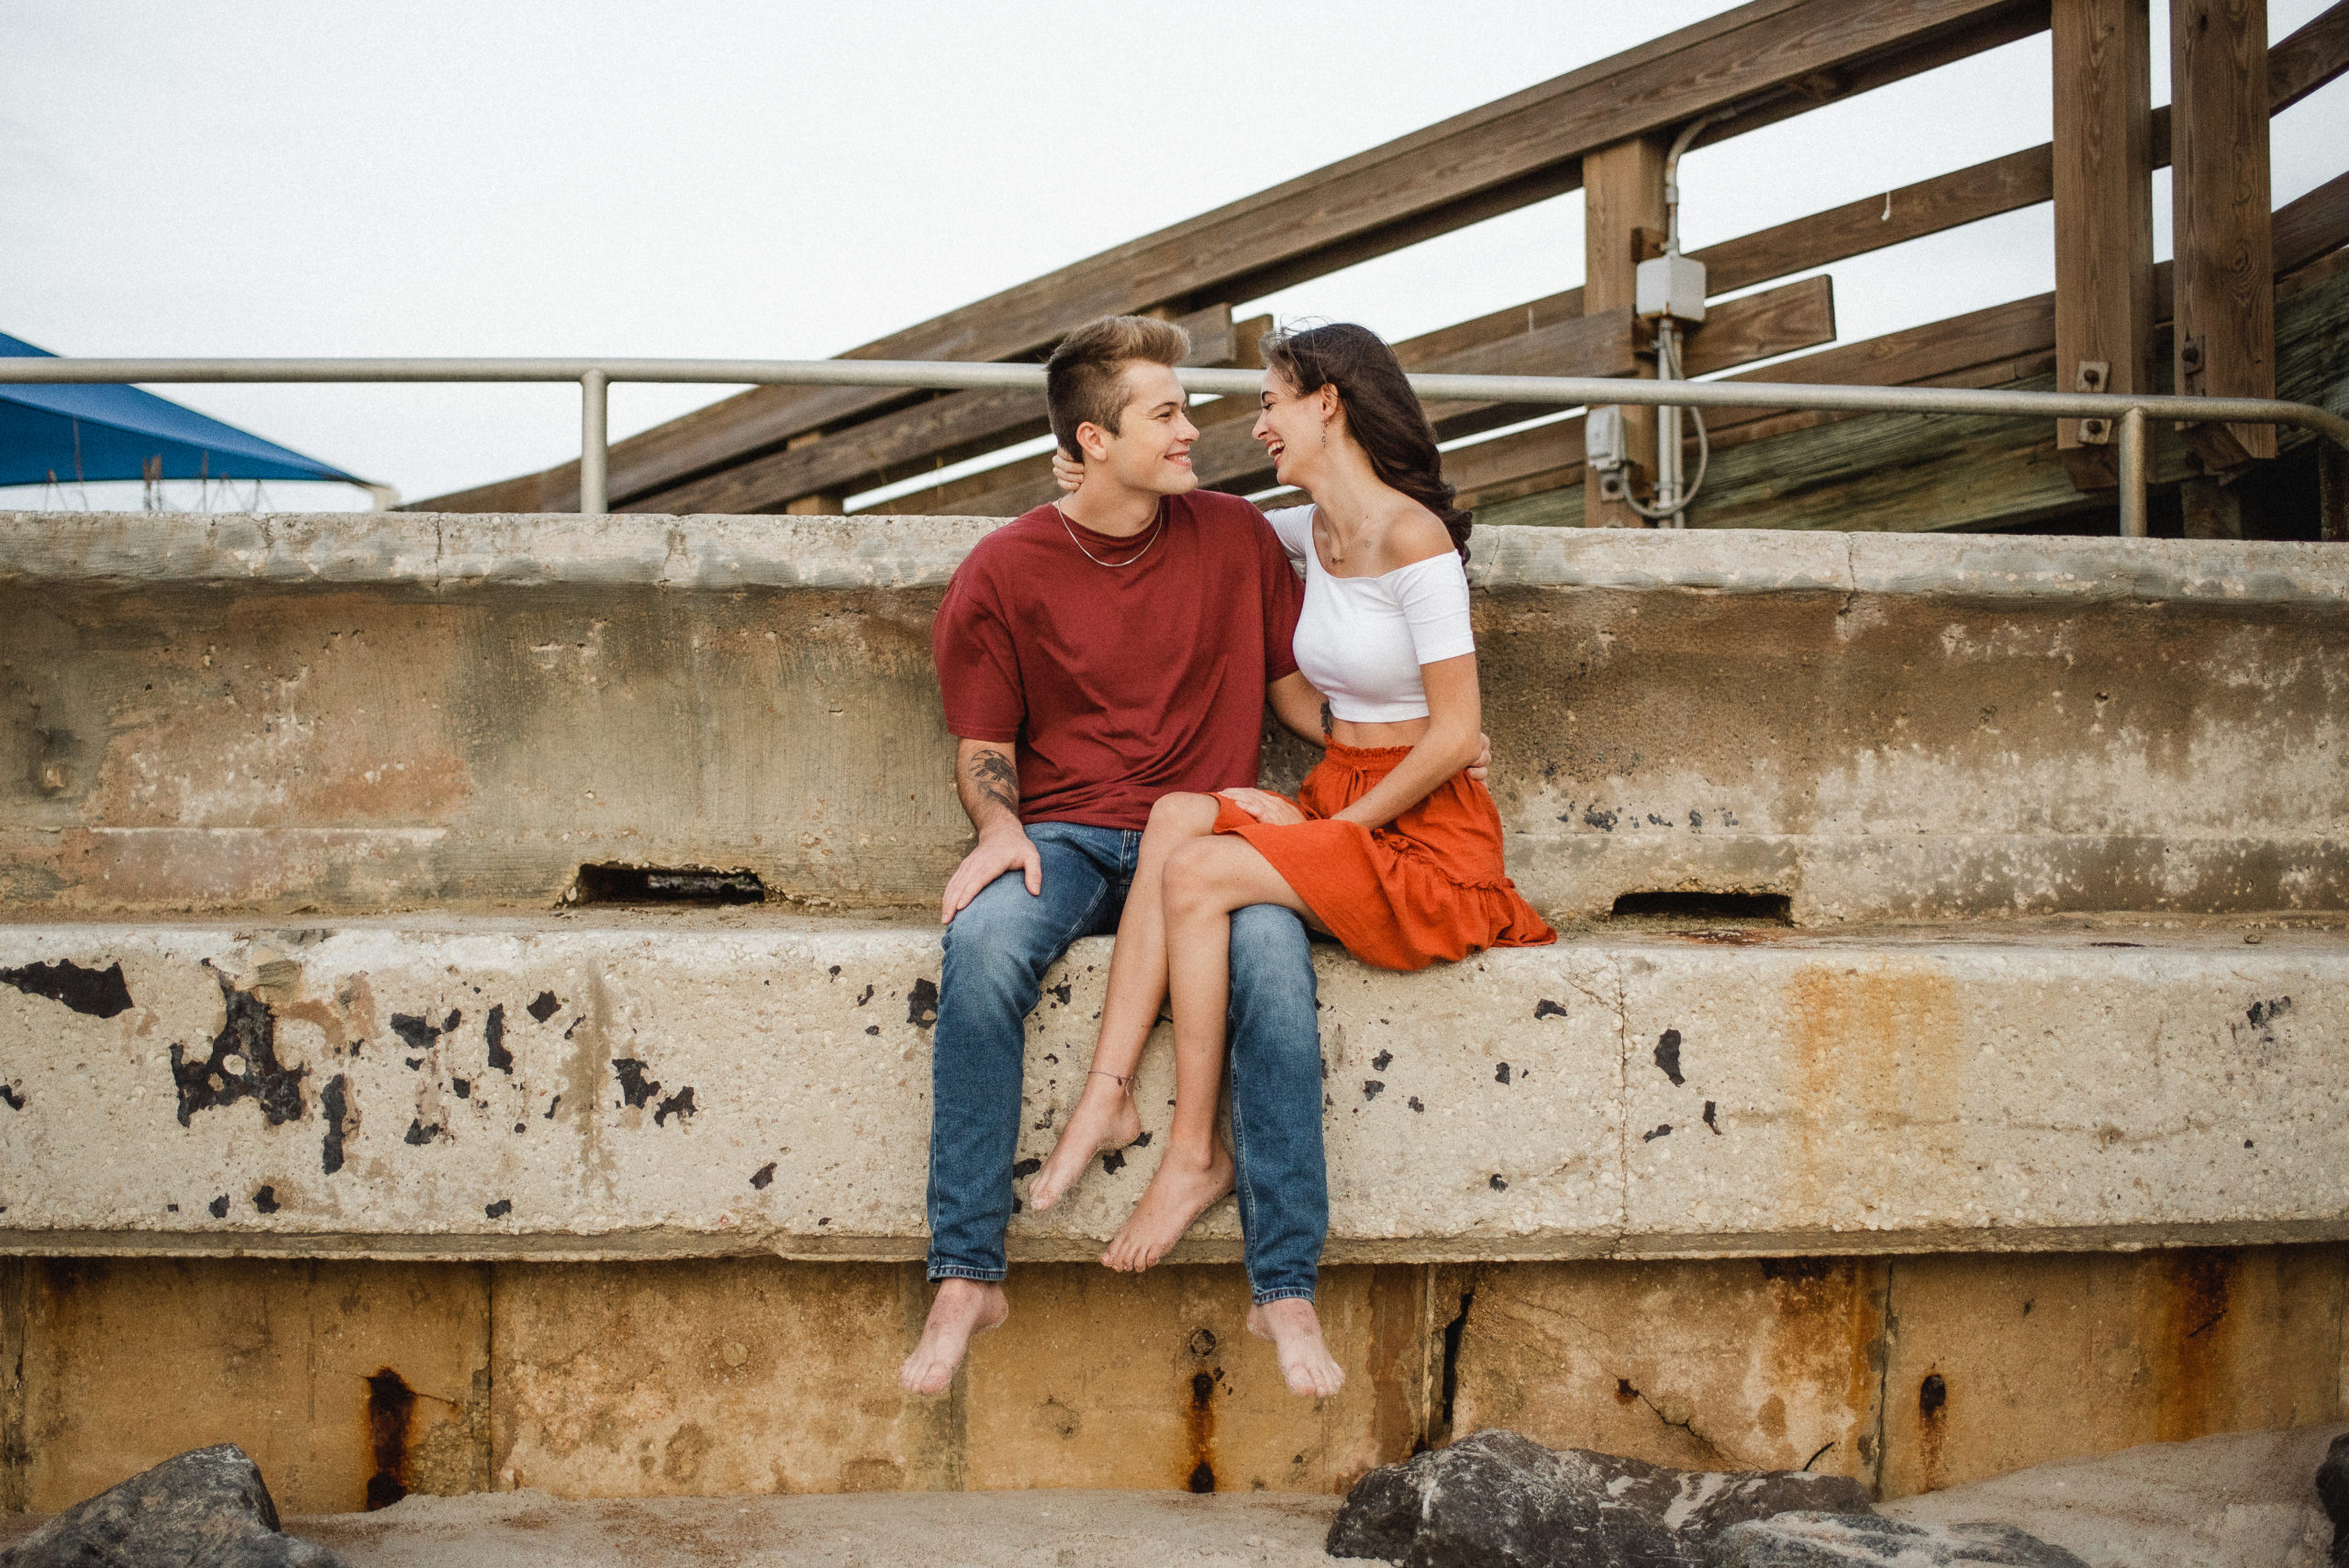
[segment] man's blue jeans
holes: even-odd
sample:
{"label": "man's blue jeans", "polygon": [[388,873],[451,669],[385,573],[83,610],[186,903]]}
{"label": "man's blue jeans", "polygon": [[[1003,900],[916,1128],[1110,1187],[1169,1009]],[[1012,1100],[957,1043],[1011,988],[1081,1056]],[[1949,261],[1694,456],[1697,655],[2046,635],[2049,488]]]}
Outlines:
{"label": "man's blue jeans", "polygon": [[[946,931],[939,1010],[933,1032],[933,1117],[928,1201],[930,1279],[1001,1280],[1006,1273],[1005,1229],[1013,1208],[1012,1167],[1019,1134],[1026,1016],[1038,1005],[1041,976],[1079,937],[1114,932],[1136,867],[1141,832],[1049,821],[1027,828],[1041,862],[1042,892],[1031,897],[1017,870],[996,880],[953,917]],[[1229,1056],[1236,1181],[1249,1278],[1255,1302],[1313,1296],[1328,1222],[1316,985],[1303,922],[1288,909],[1265,904],[1238,910],[1231,920]]]}

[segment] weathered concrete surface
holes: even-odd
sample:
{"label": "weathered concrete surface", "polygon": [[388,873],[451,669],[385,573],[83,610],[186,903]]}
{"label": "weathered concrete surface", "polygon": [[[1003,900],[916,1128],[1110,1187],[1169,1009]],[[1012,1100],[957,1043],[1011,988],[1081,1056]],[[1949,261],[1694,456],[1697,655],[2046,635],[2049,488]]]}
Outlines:
{"label": "weathered concrete surface", "polygon": [[[927,649],[939,587],[989,520],[698,518],[373,515],[272,518],[0,514],[0,664],[9,711],[0,747],[0,896],[71,916],[211,909],[335,911],[552,902],[587,860],[747,867],[802,903],[911,906],[930,900],[965,843]],[[2339,765],[2349,675],[2349,566],[2321,544],[1493,529],[1476,536],[1484,687],[1514,873],[1533,901],[1558,917],[1603,916],[1621,893],[1702,889],[1785,895],[1802,923],[2067,910],[2339,910],[2349,906],[2349,770]],[[1303,765],[1303,750],[1284,740],[1269,762],[1275,784]]]}
{"label": "weathered concrete surface", "polygon": [[2340,1426],[2322,1425],[2283,1430],[2257,1430],[2132,1448],[2094,1459],[2037,1466],[1991,1479],[1891,1503],[1882,1512],[1920,1524],[1987,1518],[2010,1524],[2077,1554],[2093,1568],[2325,1568],[2333,1526],[2318,1506],[2310,1481]]}
{"label": "weathered concrete surface", "polygon": [[[1319,949],[1333,1259],[1375,1261],[2033,1249],[2334,1239],[2349,1227],[2349,940],[2322,933],[2075,929],[2027,933],[1911,929],[1864,937],[1583,939],[1398,977]],[[934,929],[763,916],[378,919],[281,931],[223,926],[0,926],[0,1249],[16,1251],[573,1258],[727,1253],[895,1260],[920,1255],[937,950]],[[1091,939],[1052,974],[1030,1027],[1021,1156],[1041,1156],[1082,1085],[1109,943]],[[1049,1215],[1014,1217],[1014,1256],[1090,1259],[1124,1218],[1159,1152],[1138,1146]],[[1237,1218],[1228,1200],[1207,1216],[1182,1257],[1236,1256]],[[1163,1046],[1149,1052],[1138,1097],[1151,1127],[1170,1116],[1172,1063]]]}
{"label": "weathered concrete surface", "polygon": [[[1319,1310],[1350,1382],[1341,1396],[1316,1403],[1285,1394],[1268,1346],[1244,1333],[1245,1284],[1236,1265],[1176,1265],[1129,1279],[1087,1264],[1029,1264],[1012,1271],[1008,1325],[975,1342],[965,1372],[944,1399],[910,1399],[894,1382],[928,1297],[917,1266],[751,1259],[583,1264],[290,1263],[251,1259],[9,1261],[11,1292],[37,1308],[0,1346],[35,1418],[0,1462],[21,1507],[52,1512],[195,1443],[232,1440],[256,1453],[287,1512],[359,1510],[387,1476],[417,1494],[532,1487],[572,1497],[1063,1487],[1332,1493],[1425,1443],[1497,1425],[1664,1464],[1809,1465],[1900,1496],[1927,1473],[1960,1485],[2016,1462],[2104,1453],[2155,1429],[2188,1437],[2269,1423],[2340,1421],[2343,1246],[2106,1257],[1959,1258],[1912,1291],[1909,1259],[1338,1266],[1324,1273]],[[2033,1339],[2010,1331],[2019,1262],[2052,1316],[2083,1280],[2134,1273],[2129,1301],[2097,1325],[2108,1338],[2190,1308],[2177,1257],[2255,1284],[2261,1302],[2227,1330],[2208,1369],[2216,1401],[2168,1388],[2158,1347],[2085,1352],[2077,1330]],[[1890,1417],[1917,1396],[1910,1347],[1927,1340],[1948,1392],[1949,1429],[1938,1437]],[[406,1386],[415,1396],[404,1423],[370,1408],[374,1389]],[[2003,1449],[1984,1435],[2003,1423],[2027,1434]]]}
{"label": "weathered concrete surface", "polygon": [[1554,1447],[1592,1447],[1677,1465],[1809,1468],[1861,1477],[1889,1497],[1932,1491],[2041,1464],[2209,1433],[2335,1422],[2344,1416],[2344,1247],[2334,1246],[2087,1253],[1533,1264],[1444,1270],[1436,1290],[1439,1310],[1461,1312],[1453,1429],[1508,1427]]}
{"label": "weathered concrete surface", "polygon": [[21,1394],[23,1446],[13,1458],[21,1507],[55,1513],[178,1452],[233,1441],[255,1459],[285,1511],[364,1508],[379,1473],[412,1492],[457,1493],[489,1487],[489,1273],[482,1265],[310,1262],[89,1259],[19,1265],[14,1284],[25,1306],[19,1336],[5,1346]]}

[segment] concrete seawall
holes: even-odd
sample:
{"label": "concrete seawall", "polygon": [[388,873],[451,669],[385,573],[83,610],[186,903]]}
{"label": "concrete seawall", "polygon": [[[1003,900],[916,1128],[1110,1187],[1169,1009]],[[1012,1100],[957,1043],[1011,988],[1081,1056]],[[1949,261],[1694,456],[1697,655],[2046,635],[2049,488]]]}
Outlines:
{"label": "concrete seawall", "polygon": [[[0,535],[0,1507],[55,1509],[187,1446],[245,1443],[291,1511],[346,1509],[408,1491],[542,1486],[571,1496],[1017,1485],[1341,1489],[1370,1466],[1486,1425],[1684,1465],[1809,1467],[1857,1476],[1887,1497],[2161,1438],[2340,1420],[2349,1405],[2349,565],[2322,545],[1481,529],[1472,577],[1511,873],[1567,940],[1403,977],[1319,952],[1333,1232],[1319,1307],[1350,1383],[1335,1400],[1290,1399],[1245,1311],[1230,1206],[1138,1280],[1087,1262],[1151,1173],[1156,1140],[1095,1165],[1063,1209],[1013,1219],[1013,1316],[940,1401],[901,1396],[891,1373],[918,1329],[937,887],[963,848],[928,634],[941,584],[991,519],[362,516],[274,518],[6,515]],[[1108,944],[1078,944],[1030,1018],[1023,1158],[1047,1149],[1088,1055]],[[669,912],[562,902],[584,865],[746,869],[770,894],[756,908]],[[1172,1073],[1162,1041],[1144,1059],[1145,1125],[1163,1125]],[[1267,773],[1293,779],[1308,753],[1276,738]],[[1738,895],[1735,920],[1674,899]]]}

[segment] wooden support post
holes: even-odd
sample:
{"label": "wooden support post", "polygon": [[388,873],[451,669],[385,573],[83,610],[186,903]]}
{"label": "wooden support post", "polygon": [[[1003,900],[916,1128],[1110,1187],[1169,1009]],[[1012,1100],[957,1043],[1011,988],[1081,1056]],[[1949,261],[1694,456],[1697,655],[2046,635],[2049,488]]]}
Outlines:
{"label": "wooden support post", "polygon": [[[821,492],[793,498],[785,504],[783,510],[786,516],[839,516],[844,514],[845,493]],[[795,437],[785,443],[785,450],[798,450],[813,444],[823,439],[820,431],[808,431]]]}
{"label": "wooden support post", "polygon": [[[2172,0],[2173,161],[2176,385],[2182,395],[2266,398],[2275,396],[2274,303],[2268,134],[2269,99],[2265,0]],[[2208,468],[2221,473],[2277,453],[2274,426],[2186,426],[2187,437]]]}
{"label": "wooden support post", "polygon": [[[2151,175],[2150,33],[2146,0],[2054,0],[2052,10],[2056,367],[2058,389],[2126,394],[2151,391],[2151,348],[2154,321]],[[2078,490],[2110,489],[2117,482],[2115,421],[2058,420],[2057,447]]]}
{"label": "wooden support post", "polygon": [[[1664,230],[1663,168],[1669,146],[1667,138],[1650,137],[1623,141],[1585,155],[1583,160],[1586,213],[1586,277],[1582,299],[1586,317],[1629,309],[1635,306],[1635,266],[1645,250]],[[1642,492],[1653,471],[1656,427],[1654,408],[1626,406],[1624,413],[1629,449],[1640,465],[1631,475],[1634,495]],[[1601,499],[1599,476],[1590,472],[1585,478],[1585,525],[1590,527],[1645,527],[1648,523],[1628,506]],[[1652,378],[1654,372],[1651,361],[1636,373]]]}

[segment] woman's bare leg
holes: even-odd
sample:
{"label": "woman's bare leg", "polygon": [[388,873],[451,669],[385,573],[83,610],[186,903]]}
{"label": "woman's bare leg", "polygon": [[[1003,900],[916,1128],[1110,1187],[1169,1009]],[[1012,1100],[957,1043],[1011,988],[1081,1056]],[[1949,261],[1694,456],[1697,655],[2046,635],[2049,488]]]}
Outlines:
{"label": "woman's bare leg", "polygon": [[1029,1184],[1029,1206],[1039,1212],[1051,1208],[1078,1182],[1095,1154],[1130,1145],[1141,1135],[1141,1121],[1130,1092],[1132,1080],[1167,992],[1166,942],[1163,902],[1163,875],[1167,858],[1178,847],[1212,834],[1219,806],[1215,796],[1186,793],[1164,795],[1152,807],[1115,943],[1097,1047],[1082,1094],[1050,1156]]}
{"label": "woman's bare leg", "polygon": [[1219,836],[1188,842],[1170,856],[1163,874],[1167,964],[1174,1014],[1176,1102],[1166,1153],[1136,1209],[1102,1256],[1105,1266],[1135,1273],[1159,1262],[1205,1208],[1232,1189],[1233,1159],[1214,1134],[1229,1006],[1230,913],[1252,904],[1277,904],[1308,915],[1302,901],[1260,852],[1239,836]]}

